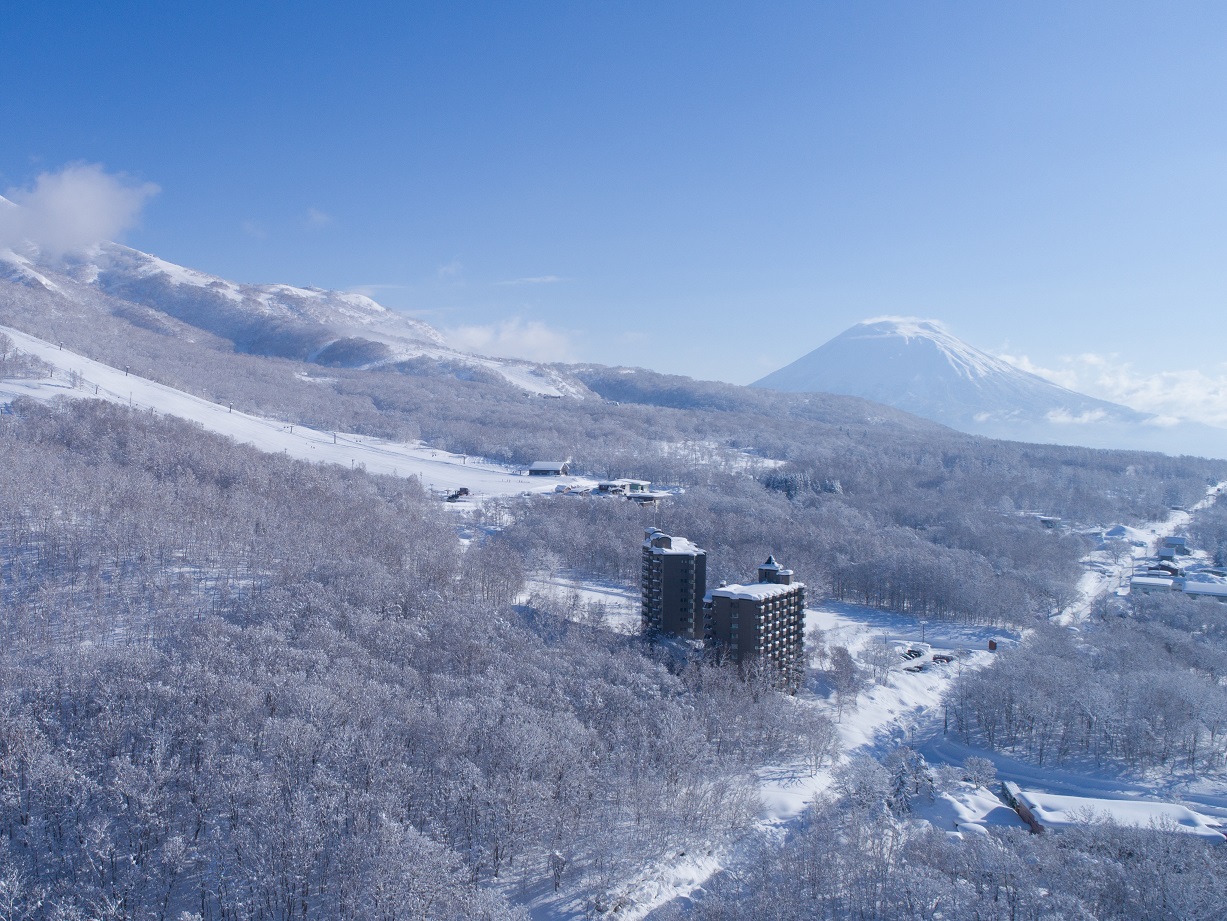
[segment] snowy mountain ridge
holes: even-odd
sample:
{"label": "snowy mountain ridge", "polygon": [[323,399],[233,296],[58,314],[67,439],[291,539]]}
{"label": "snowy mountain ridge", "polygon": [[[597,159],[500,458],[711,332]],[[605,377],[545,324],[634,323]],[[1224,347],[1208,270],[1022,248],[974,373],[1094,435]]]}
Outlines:
{"label": "snowy mountain ridge", "polygon": [[587,397],[586,387],[558,370],[532,362],[470,354],[449,347],[441,333],[425,322],[396,312],[362,294],[286,284],[242,284],[178,264],[129,247],[107,242],[64,255],[43,254],[34,244],[0,245],[0,283],[10,282],[9,297],[0,289],[0,305],[22,301],[21,287],[52,296],[38,312],[80,316],[83,310],[100,310],[130,318],[135,304],[146,317],[141,322],[165,325],[166,317],[211,334],[232,344],[237,352],[307,361],[329,367],[372,368],[423,359],[495,373],[526,392],[550,396]]}
{"label": "snowy mountain ridge", "polygon": [[174,285],[204,289],[236,303],[248,303],[263,313],[298,319],[328,319],[334,317],[365,324],[386,320],[399,320],[423,340],[443,344],[443,336],[426,323],[395,314],[369,297],[357,294],[284,284],[243,285],[197,270],[177,265],[155,256],[116,243],[106,243],[96,248],[89,259],[75,267],[75,276],[87,284],[111,277],[116,283],[125,277],[139,279],[162,278]]}

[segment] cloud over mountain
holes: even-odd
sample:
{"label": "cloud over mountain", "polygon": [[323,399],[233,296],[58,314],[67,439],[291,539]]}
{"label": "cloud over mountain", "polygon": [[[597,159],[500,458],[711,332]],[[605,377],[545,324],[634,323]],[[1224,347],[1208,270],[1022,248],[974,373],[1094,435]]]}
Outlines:
{"label": "cloud over mountain", "polygon": [[482,354],[545,362],[574,361],[575,349],[570,334],[549,327],[538,321],[525,321],[517,317],[497,323],[486,325],[468,325],[443,331],[448,341],[455,348]]}
{"label": "cloud over mountain", "polygon": [[0,246],[11,248],[32,244],[45,254],[53,255],[85,248],[117,238],[137,223],[146,201],[160,190],[156,184],[137,182],[124,175],[107,173],[99,164],[72,164],[56,172],[43,172],[30,186],[7,190],[7,200],[0,209]]}
{"label": "cloud over mountain", "polygon": [[1184,419],[1227,428],[1227,365],[1218,377],[1196,369],[1150,373],[1139,371],[1116,356],[1086,353],[1067,357],[1055,368],[1041,367],[1025,356],[1002,355],[998,357],[1024,370],[1069,388],[1120,403],[1167,420]]}

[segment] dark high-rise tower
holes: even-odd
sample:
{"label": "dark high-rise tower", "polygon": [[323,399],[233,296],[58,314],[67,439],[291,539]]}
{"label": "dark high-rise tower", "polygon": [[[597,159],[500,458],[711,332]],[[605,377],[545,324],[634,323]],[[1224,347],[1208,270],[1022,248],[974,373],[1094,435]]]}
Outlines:
{"label": "dark high-rise tower", "polygon": [[704,604],[705,638],[709,645],[724,649],[737,663],[756,657],[770,662],[784,673],[786,685],[794,686],[803,669],[805,584],[793,581],[793,572],[782,567],[772,556],[758,568],[758,582],[742,585],[725,585],[712,591]]}
{"label": "dark high-rise tower", "polygon": [[702,604],[706,591],[706,552],[687,539],[668,535],[655,528],[646,530],[643,545],[642,582],[642,619],[644,632],[659,632],[695,639],[703,638]]}

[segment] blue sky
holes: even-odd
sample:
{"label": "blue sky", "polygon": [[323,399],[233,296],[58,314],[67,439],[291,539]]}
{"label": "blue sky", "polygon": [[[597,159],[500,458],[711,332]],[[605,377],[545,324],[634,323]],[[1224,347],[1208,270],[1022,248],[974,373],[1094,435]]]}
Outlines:
{"label": "blue sky", "polygon": [[29,191],[41,175],[83,163],[159,188],[123,240],[167,259],[238,280],[359,289],[488,350],[635,366],[746,383],[802,355],[861,319],[890,313],[937,318],[968,342],[1046,370],[1090,393],[1227,424],[1227,54],[1227,5],[1220,3],[482,3],[274,4],[50,3],[6,9],[0,71],[0,190]]}

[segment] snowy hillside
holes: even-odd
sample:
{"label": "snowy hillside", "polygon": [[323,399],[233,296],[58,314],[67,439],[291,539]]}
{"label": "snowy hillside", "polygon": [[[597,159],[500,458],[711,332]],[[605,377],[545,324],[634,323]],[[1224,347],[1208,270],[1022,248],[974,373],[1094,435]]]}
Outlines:
{"label": "snowy hillside", "polygon": [[327,432],[245,413],[108,366],[8,327],[0,327],[0,332],[12,339],[19,350],[42,360],[56,370],[50,379],[0,381],[0,404],[20,395],[46,401],[57,397],[102,399],[188,420],[210,431],[263,450],[313,462],[361,468],[377,474],[418,477],[423,487],[440,492],[468,488],[474,496],[511,496],[535,492],[552,492],[558,484],[590,486],[594,483],[575,477],[527,477],[510,468],[423,445],[396,443],[356,434]]}
{"label": "snowy hillside", "polygon": [[442,335],[430,325],[388,309],[365,295],[285,284],[245,285],[182,266],[116,243],[103,243],[84,252],[50,257],[31,246],[0,250],[0,304],[20,302],[32,290],[55,309],[71,312],[102,310],[148,328],[176,321],[219,338],[240,352],[307,361],[328,367],[369,368],[422,359],[457,364],[496,374],[526,392],[550,396],[585,397],[585,387],[554,369],[530,362],[468,354],[448,347]]}
{"label": "snowy hillside", "polygon": [[1223,456],[1227,456],[1227,431],[1195,424],[1162,425],[1156,417],[1069,390],[1017,368],[958,339],[935,321],[891,317],[864,321],[792,363],[755,382],[752,386],[789,392],[827,392],[864,397],[972,433],[1013,440]]}

